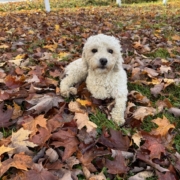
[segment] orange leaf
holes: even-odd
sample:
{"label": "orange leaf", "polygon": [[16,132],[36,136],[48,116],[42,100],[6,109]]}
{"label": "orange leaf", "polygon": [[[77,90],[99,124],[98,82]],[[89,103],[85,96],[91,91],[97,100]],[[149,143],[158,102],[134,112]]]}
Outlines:
{"label": "orange leaf", "polygon": [[93,103],[87,100],[76,99],[76,102],[80,103],[82,106],[91,106],[92,104]]}
{"label": "orange leaf", "polygon": [[163,119],[159,118],[152,120],[152,122],[156,123],[159,127],[155,129],[154,128],[151,132],[151,134],[156,135],[158,135],[165,136],[171,128],[174,129],[175,127],[174,125],[170,123],[168,119],[164,116],[163,115]]}

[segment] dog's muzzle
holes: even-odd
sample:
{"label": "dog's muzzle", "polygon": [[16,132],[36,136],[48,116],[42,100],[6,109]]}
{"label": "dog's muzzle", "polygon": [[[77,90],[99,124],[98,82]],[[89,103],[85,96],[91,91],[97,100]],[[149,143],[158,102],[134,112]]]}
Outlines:
{"label": "dog's muzzle", "polygon": [[105,68],[105,67],[107,64],[108,60],[105,58],[101,58],[99,59],[100,65],[101,68]]}

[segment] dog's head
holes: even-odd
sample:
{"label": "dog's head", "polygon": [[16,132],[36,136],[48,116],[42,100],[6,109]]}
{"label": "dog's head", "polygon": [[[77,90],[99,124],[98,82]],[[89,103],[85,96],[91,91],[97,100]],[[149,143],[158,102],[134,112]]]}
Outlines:
{"label": "dog's head", "polygon": [[112,70],[114,71],[118,71],[120,66],[122,65],[123,59],[121,53],[121,47],[119,41],[119,40],[112,36],[108,36],[103,34],[97,34],[99,35],[92,36],[88,38],[84,46],[83,51],[82,58],[87,64],[88,68],[95,72],[100,73],[106,73]]}

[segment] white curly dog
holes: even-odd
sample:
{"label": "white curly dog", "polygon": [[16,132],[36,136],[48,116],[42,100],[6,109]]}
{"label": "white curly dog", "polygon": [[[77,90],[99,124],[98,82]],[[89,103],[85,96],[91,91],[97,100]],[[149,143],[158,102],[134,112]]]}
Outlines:
{"label": "white curly dog", "polygon": [[86,80],[86,84],[87,88],[90,92],[94,98],[101,99],[103,100],[107,98],[111,98],[115,99],[115,104],[112,110],[111,114],[113,121],[120,125],[121,125],[125,122],[124,117],[124,113],[126,106],[127,96],[128,92],[127,87],[127,76],[125,71],[122,66],[123,60],[121,53],[121,47],[119,43],[119,40],[112,36],[108,36],[103,34],[99,34],[94,36],[89,37],[86,42],[83,49],[82,58],[81,58],[70,63],[65,69],[65,74],[66,74],[65,78],[61,81],[60,86],[61,96],[67,97],[71,94],[75,95],[77,93],[77,89],[72,86],[82,81]]}

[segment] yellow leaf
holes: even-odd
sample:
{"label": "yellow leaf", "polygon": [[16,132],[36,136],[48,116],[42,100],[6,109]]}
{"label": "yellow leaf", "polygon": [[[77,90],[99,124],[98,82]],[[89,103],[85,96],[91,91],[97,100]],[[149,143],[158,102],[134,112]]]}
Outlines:
{"label": "yellow leaf", "polygon": [[65,52],[61,52],[57,55],[59,55],[59,60],[63,60],[62,59],[67,57],[69,54],[70,53]]}
{"label": "yellow leaf", "polygon": [[55,44],[43,46],[43,48],[49,49],[49,50],[54,52],[56,49],[58,45],[56,42]]}
{"label": "yellow leaf", "polygon": [[14,149],[15,148],[5,147],[3,144],[0,148],[0,155],[1,155],[6,152],[8,152]]}
{"label": "yellow leaf", "polygon": [[57,23],[55,26],[55,30],[58,31],[60,30],[60,27]]}
{"label": "yellow leaf", "polygon": [[9,48],[9,46],[5,44],[1,44],[3,45],[0,45],[0,49],[5,49]]}
{"label": "yellow leaf", "polygon": [[136,132],[138,133],[133,134],[132,138],[135,144],[139,147],[140,147],[140,143],[142,138],[143,138],[140,132]]}
{"label": "yellow leaf", "polygon": [[80,103],[82,106],[91,106],[92,104],[93,103],[87,100],[76,99],[76,102]]}
{"label": "yellow leaf", "polygon": [[172,124],[171,124],[169,120],[168,120],[164,115],[162,120],[162,118],[158,118],[151,121],[158,125],[158,128],[152,130],[151,133],[153,135],[158,135],[165,136],[168,132],[170,129],[174,129],[176,127]]}
{"label": "yellow leaf", "polygon": [[27,54],[20,54],[16,56],[15,59],[16,60],[24,59],[26,55]]}
{"label": "yellow leaf", "polygon": [[174,35],[173,37],[172,35],[172,40],[179,41],[180,41],[180,36],[176,35]]}
{"label": "yellow leaf", "polygon": [[36,33],[32,30],[29,30],[28,33],[33,35],[34,34]]}

